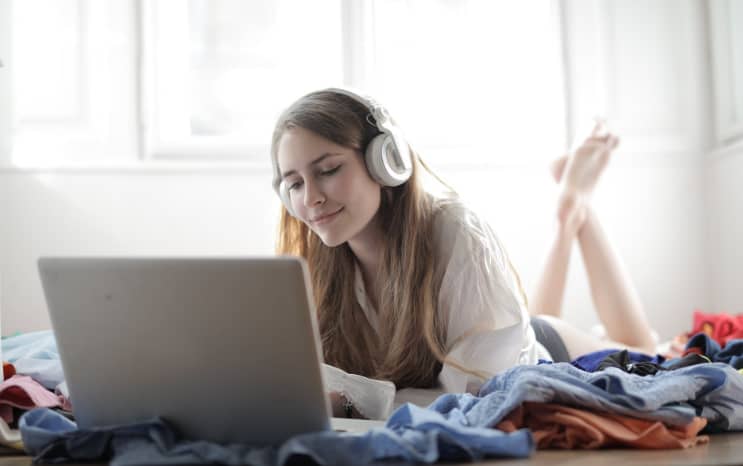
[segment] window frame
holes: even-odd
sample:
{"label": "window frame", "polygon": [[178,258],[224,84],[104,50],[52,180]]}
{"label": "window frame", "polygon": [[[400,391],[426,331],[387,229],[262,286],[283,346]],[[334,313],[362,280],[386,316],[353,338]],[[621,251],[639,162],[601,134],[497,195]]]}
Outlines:
{"label": "window frame", "polygon": [[[138,0],[120,0],[108,2],[98,2],[94,0],[76,0],[77,23],[75,27],[82,43],[79,60],[74,60],[78,80],[76,102],[78,112],[75,118],[31,118],[25,121],[28,133],[27,140],[33,140],[35,132],[43,130],[40,134],[46,142],[28,149],[34,153],[19,153],[18,141],[23,139],[14,130],[20,119],[12,95],[9,114],[11,147],[0,163],[6,166],[21,168],[73,166],[87,164],[99,166],[107,166],[135,161],[139,158],[139,84],[136,72],[139,47],[137,31],[138,17]],[[104,44],[85,39],[102,31],[106,32]],[[6,47],[13,48],[12,26],[6,37],[0,37]],[[7,13],[12,13],[14,0],[3,1]],[[104,80],[92,79],[93,74],[110,75]],[[114,21],[113,28],[107,19],[124,17],[124,21]],[[11,58],[11,67],[18,64]],[[9,68],[12,77],[14,70]]]}
{"label": "window frame", "polygon": [[[173,126],[189,124],[182,118],[188,115],[187,109],[173,110],[180,102],[178,98],[184,91],[177,88],[179,83],[161,76],[158,71],[163,60],[169,60],[181,69],[186,69],[188,57],[174,57],[163,50],[174,50],[161,39],[166,36],[170,42],[188,42],[188,2],[177,0],[159,0],[155,2],[143,2],[140,14],[142,45],[141,77],[144,83],[141,99],[143,103],[142,119],[144,146],[141,157],[146,161],[180,161],[226,163],[267,164],[267,155],[270,150],[270,141],[257,144],[246,143],[236,136],[168,136],[180,132]],[[369,2],[351,2],[341,1],[342,59],[341,65],[343,85],[359,86],[364,73],[362,64],[355,56],[363,49],[366,36],[357,32],[365,29],[363,12]],[[159,21],[158,17],[163,16],[166,9],[169,21]],[[180,21],[173,21],[173,14],[179,17]]]}
{"label": "window frame", "polygon": [[[183,119],[172,118],[173,112],[166,107],[178,103],[174,97],[155,91],[164,87],[157,82],[164,78],[158,75],[158,64],[165,60],[188,60],[188,56],[170,56],[162,53],[162,44],[158,44],[158,35],[164,27],[181,28],[181,38],[188,33],[188,2],[177,0],[160,0],[153,2],[138,0],[117,0],[120,8],[124,8],[131,18],[127,26],[130,32],[131,68],[127,72],[132,82],[133,98],[131,104],[131,132],[125,153],[113,153],[119,149],[111,143],[108,150],[97,150],[99,157],[70,160],[61,159],[43,164],[32,161],[24,166],[55,168],[73,167],[154,166],[171,163],[175,166],[237,166],[264,167],[268,162],[269,142],[258,144],[246,144],[233,137],[211,137],[167,138],[163,130],[166,125],[184,124]],[[341,55],[342,85],[363,89],[374,89],[374,48],[375,0],[359,2],[341,1]],[[441,154],[451,152],[452,147],[430,144],[415,146],[433,155],[429,161],[441,166],[474,167],[497,165],[517,165],[525,163],[512,160],[465,160],[458,157],[455,161]],[[462,144],[458,150],[474,153],[484,148]],[[564,34],[564,19],[558,15],[556,22],[557,34]],[[569,109],[568,95],[563,95],[563,114]],[[561,10],[561,0],[551,0],[552,5]],[[565,80],[565,64],[563,59],[560,79]],[[164,13],[167,9],[168,21],[157,21]],[[175,21],[173,16],[186,15],[182,21]],[[77,0],[83,4],[96,0]],[[189,115],[183,110],[180,115]]]}
{"label": "window frame", "polygon": [[[732,4],[732,0],[715,0],[707,2],[708,8],[708,24],[713,66],[713,94],[715,125],[715,134],[717,146],[721,147],[743,143],[743,98],[739,109],[735,101],[736,94],[743,95],[743,44],[734,40],[733,30],[731,22],[730,9]],[[733,63],[737,57],[739,63]]]}

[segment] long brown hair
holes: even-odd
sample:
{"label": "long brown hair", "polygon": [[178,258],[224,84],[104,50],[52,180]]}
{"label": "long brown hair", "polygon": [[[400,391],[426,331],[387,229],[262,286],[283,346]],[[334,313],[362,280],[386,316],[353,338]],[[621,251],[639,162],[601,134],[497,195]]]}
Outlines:
{"label": "long brown hair", "polygon": [[[434,243],[433,222],[437,207],[436,201],[422,189],[420,177],[421,161],[414,155],[413,173],[409,180],[400,186],[383,188],[378,217],[387,238],[381,253],[379,275],[385,278],[380,286],[378,306],[379,326],[378,335],[370,325],[357,301],[354,289],[356,259],[347,243],[334,247],[326,247],[317,235],[301,221],[292,217],[282,205],[276,253],[297,255],[307,259],[311,276],[325,361],[346,371],[371,377],[393,381],[398,388],[435,386],[444,356],[445,329],[437,311],[441,277],[435,275],[437,256]],[[280,115],[273,134],[271,153],[274,170],[274,187],[278,182],[280,175],[277,156],[279,142],[285,131],[299,126],[338,144],[363,153],[370,140],[380,132],[372,122],[369,110],[362,104],[347,96],[330,91],[317,91],[301,98]]]}

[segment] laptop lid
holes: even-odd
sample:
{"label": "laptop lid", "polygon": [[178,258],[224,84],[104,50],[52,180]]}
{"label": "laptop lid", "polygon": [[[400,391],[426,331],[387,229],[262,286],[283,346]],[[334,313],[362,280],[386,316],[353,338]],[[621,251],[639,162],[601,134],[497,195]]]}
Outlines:
{"label": "laptop lid", "polygon": [[159,416],[171,422],[186,438],[258,445],[277,444],[296,434],[329,429],[328,402],[323,390],[320,343],[306,265],[300,258],[290,257],[258,258],[41,258],[37,263],[78,426],[87,428],[135,422]]}

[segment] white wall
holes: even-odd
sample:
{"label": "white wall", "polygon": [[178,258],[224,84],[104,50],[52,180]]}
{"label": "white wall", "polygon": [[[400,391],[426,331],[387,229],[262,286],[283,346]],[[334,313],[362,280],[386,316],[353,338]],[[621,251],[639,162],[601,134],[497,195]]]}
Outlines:
{"label": "white wall", "polygon": [[[636,283],[655,327],[666,338],[688,329],[694,307],[712,307],[710,293],[705,205],[705,185],[713,175],[727,177],[724,165],[705,179],[704,171],[709,134],[709,87],[702,2],[693,0],[648,2],[615,0],[603,2],[566,2],[571,34],[568,38],[570,125],[575,128],[600,107],[624,139],[594,199],[599,214]],[[272,253],[277,202],[270,188],[268,170],[159,170],[39,172],[0,170],[0,261],[3,334],[49,327],[34,261],[44,254],[153,254],[172,255]],[[555,191],[545,166],[517,165],[461,168],[441,166],[438,170],[491,221],[507,246],[528,290],[533,286],[551,238]],[[569,280],[565,306],[567,318],[586,328],[596,322],[580,257],[576,250]],[[729,241],[716,243],[714,253],[721,256],[735,252],[732,236]]]}
{"label": "white wall", "polygon": [[0,270],[2,274],[2,326],[4,334],[35,329],[48,328],[49,324],[34,261],[41,255],[211,255],[272,253],[275,216],[278,206],[268,183],[269,173],[230,172],[223,170],[214,171],[133,171],[46,173],[0,172],[0,211],[4,213],[0,229]]}
{"label": "white wall", "polygon": [[[605,229],[632,276],[647,310],[652,324],[665,339],[689,329],[693,308],[708,306],[704,253],[703,192],[701,162],[697,156],[677,154],[667,157],[651,154],[636,154],[618,151],[596,193],[594,204]],[[552,237],[554,222],[555,189],[546,170],[534,168],[503,168],[492,172],[462,173],[452,177],[461,190],[481,212],[485,213],[505,243],[528,291],[533,289]],[[573,255],[563,313],[567,319],[586,329],[597,322],[580,254],[575,248]],[[489,186],[487,197],[474,194],[475,188],[465,188],[465,180],[468,186]]]}

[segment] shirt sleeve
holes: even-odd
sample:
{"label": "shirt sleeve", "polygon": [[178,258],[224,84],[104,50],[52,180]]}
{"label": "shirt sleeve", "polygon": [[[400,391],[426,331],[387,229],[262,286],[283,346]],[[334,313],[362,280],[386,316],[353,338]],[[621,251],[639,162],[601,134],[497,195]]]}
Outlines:
{"label": "shirt sleeve", "polygon": [[352,402],[361,415],[368,419],[384,420],[391,414],[396,392],[393,382],[373,379],[346,372],[334,366],[323,364],[323,376],[326,392],[339,392]]}
{"label": "shirt sleeve", "polygon": [[462,371],[449,363],[445,363],[439,376],[439,382],[446,392],[476,392],[485,379],[503,370],[525,362],[524,354],[534,345],[529,339],[530,324],[525,302],[519,281],[500,242],[491,228],[472,213],[465,211],[460,221],[451,222],[444,228],[456,228],[455,233],[448,235],[451,240],[451,255],[443,276],[439,297],[439,311],[447,328],[446,339],[447,358],[486,377],[477,377]]}

